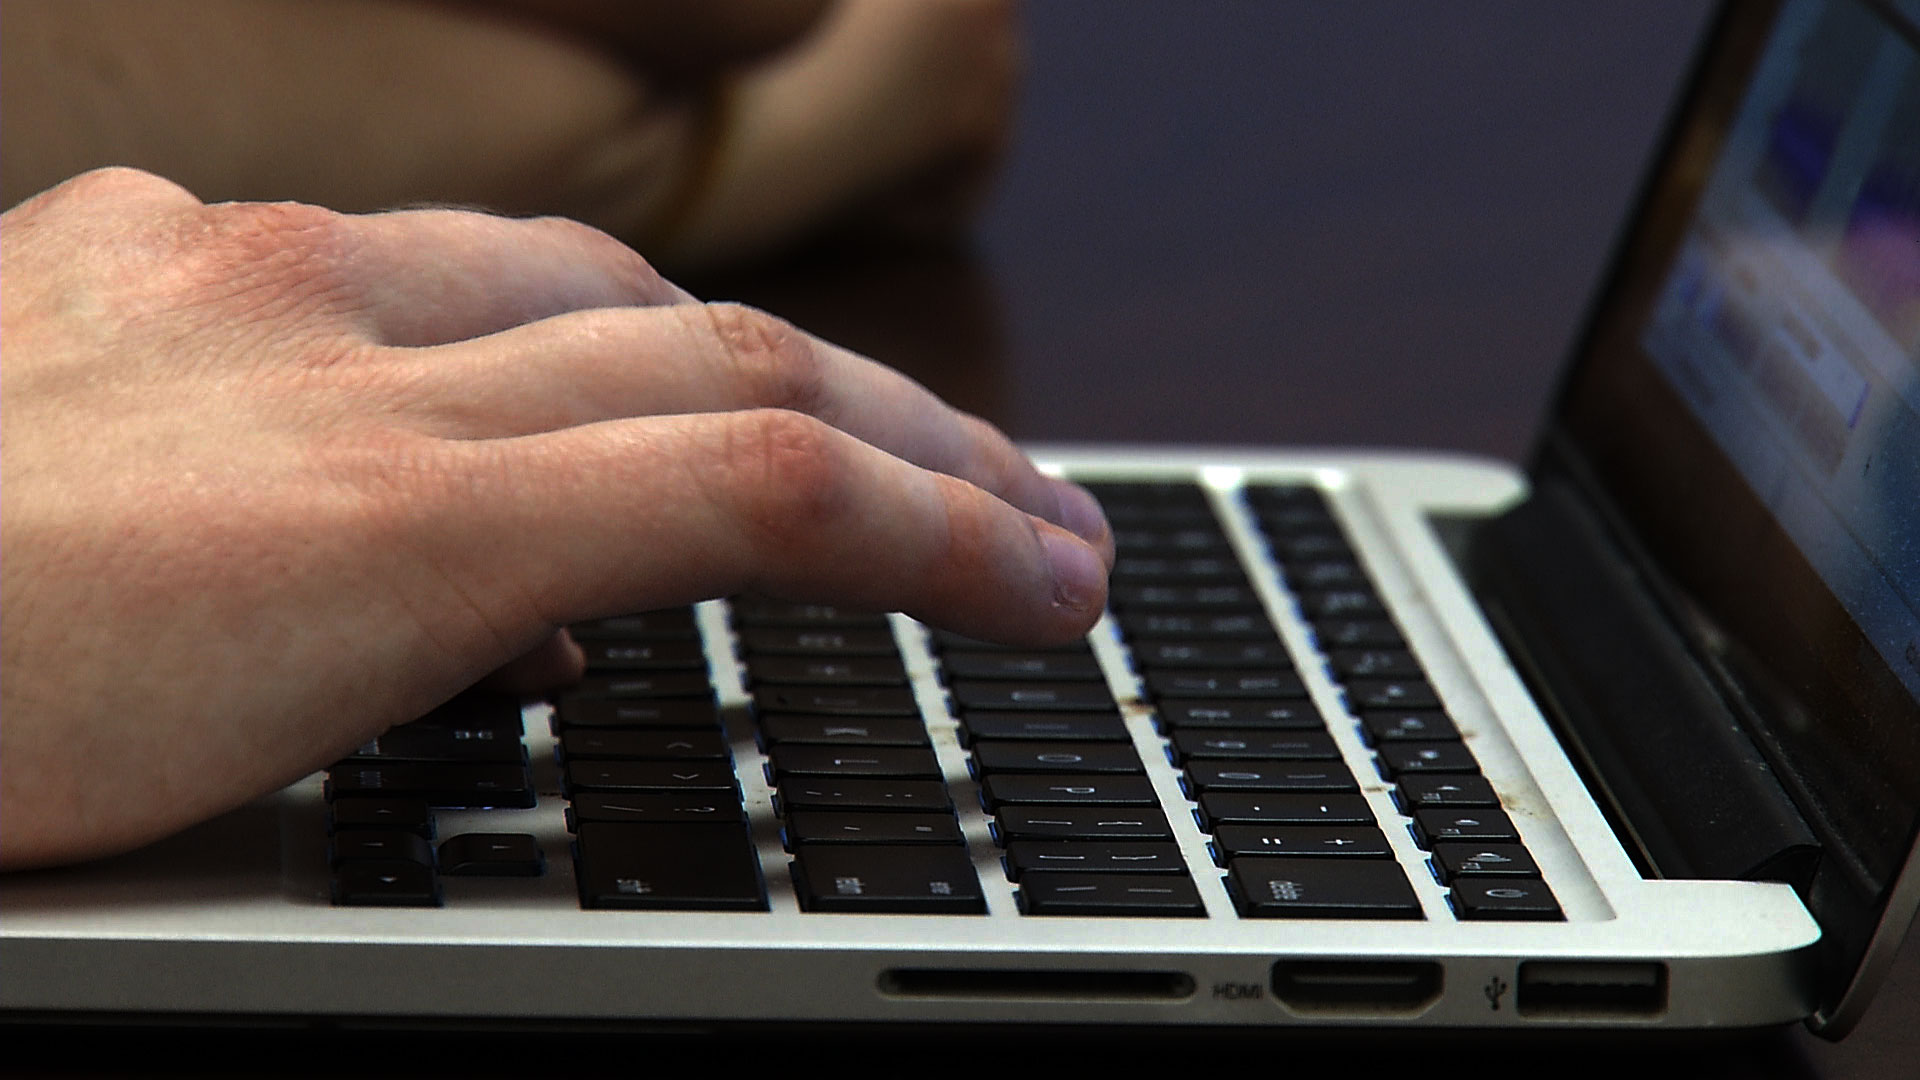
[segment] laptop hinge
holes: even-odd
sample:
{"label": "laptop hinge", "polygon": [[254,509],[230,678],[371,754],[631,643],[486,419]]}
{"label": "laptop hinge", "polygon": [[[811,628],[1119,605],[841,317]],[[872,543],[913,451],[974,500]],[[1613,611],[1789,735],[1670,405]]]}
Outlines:
{"label": "laptop hinge", "polygon": [[1466,550],[1469,578],[1510,654],[1616,824],[1651,873],[1661,877],[1785,881],[1804,895],[1820,857],[1819,842],[1644,574],[1570,476],[1550,467],[1535,468],[1533,493],[1521,505],[1474,528]]}

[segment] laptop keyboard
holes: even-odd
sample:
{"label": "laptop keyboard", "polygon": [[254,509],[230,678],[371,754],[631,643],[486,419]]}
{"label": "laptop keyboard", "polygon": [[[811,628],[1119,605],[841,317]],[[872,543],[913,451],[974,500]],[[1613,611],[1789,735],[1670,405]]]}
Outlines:
{"label": "laptop keyboard", "polygon": [[[1400,813],[1382,822],[1347,763],[1204,490],[1194,483],[1089,483],[1109,513],[1117,546],[1109,613],[1139,689],[1125,694],[1135,716],[1151,706],[1153,737],[1130,723],[1091,644],[1022,651],[928,630],[922,655],[915,625],[833,607],[737,597],[728,604],[730,644],[752,706],[723,711],[709,676],[708,646],[692,608],[635,614],[571,627],[589,662],[586,678],[553,701],[552,723],[571,851],[547,852],[527,833],[467,831],[439,838],[436,809],[531,808],[539,800],[518,702],[472,693],[380,738],[328,770],[329,849],[336,904],[440,906],[447,876],[539,877],[553,858],[571,860],[582,907],[759,912],[772,910],[752,822],[777,814],[794,894],[802,912],[979,915],[989,912],[964,820],[983,814],[1020,912],[1028,916],[1206,917],[1202,890],[1223,887],[1239,917],[1421,919],[1424,911],[1386,830],[1406,830],[1461,920],[1562,919],[1561,910],[1321,493],[1308,486],[1248,486],[1245,503],[1321,654],[1303,659],[1331,675],[1364,742]],[[749,724],[771,801],[747,803],[732,746]],[[969,777],[958,797],[937,747],[964,754]],[[1197,826],[1213,864],[1191,866],[1179,838]],[[1155,786],[1148,760],[1177,769],[1178,798]],[[932,695],[911,671],[931,661],[941,691]]]}

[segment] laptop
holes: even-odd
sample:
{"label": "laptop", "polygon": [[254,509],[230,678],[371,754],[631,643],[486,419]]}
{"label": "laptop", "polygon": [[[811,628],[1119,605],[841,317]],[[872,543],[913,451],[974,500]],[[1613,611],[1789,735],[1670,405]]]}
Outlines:
{"label": "laptop", "polygon": [[1731,5],[1720,15],[1528,469],[1440,455],[1034,447],[1044,466],[1087,483],[1109,508],[1119,551],[1109,612],[1083,643],[1031,652],[960,638],[900,616],[741,596],[573,627],[592,665],[583,683],[542,702],[466,694],[312,778],[123,858],[0,878],[0,1015],[13,1022],[143,1019],[515,1025],[1008,1023],[1128,1028],[1710,1029],[1806,1022],[1833,1038],[1856,1022],[1920,899],[1920,0],[1787,0]]}

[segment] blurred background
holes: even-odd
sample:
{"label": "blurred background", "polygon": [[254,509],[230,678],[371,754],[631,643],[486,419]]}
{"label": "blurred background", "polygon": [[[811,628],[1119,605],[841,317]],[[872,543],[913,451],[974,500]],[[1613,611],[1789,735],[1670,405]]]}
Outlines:
{"label": "blurred background", "polygon": [[905,258],[885,268],[818,249],[786,272],[711,282],[899,365],[1024,439],[1422,446],[1521,458],[1712,5],[1704,0],[1478,0],[1472,3],[1039,0],[1022,6],[1029,61],[1009,154],[976,232],[973,271]]}

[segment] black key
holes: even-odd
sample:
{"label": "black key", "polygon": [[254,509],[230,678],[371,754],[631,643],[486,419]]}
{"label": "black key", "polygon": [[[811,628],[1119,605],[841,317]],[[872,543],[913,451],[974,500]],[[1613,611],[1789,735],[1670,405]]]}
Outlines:
{"label": "black key", "polygon": [[977,740],[1031,740],[1129,742],[1130,737],[1123,720],[1115,714],[1039,713],[968,711],[962,715],[963,733],[969,742]]}
{"label": "black key", "polygon": [[981,652],[950,650],[940,655],[945,677],[950,679],[1072,681],[1104,682],[1104,675],[1095,656],[1090,653],[1024,652],[1002,650]]}
{"label": "black key", "polygon": [[1354,794],[1246,793],[1224,791],[1202,794],[1200,801],[1200,810],[1205,830],[1211,832],[1223,824],[1374,825],[1376,819],[1364,798]]}
{"label": "black key", "polygon": [[1283,574],[1288,586],[1297,592],[1370,588],[1371,583],[1364,569],[1354,562],[1345,560],[1326,560],[1322,561],[1300,561],[1283,564]]}
{"label": "black key", "polygon": [[1261,599],[1248,584],[1117,584],[1110,588],[1110,605],[1116,610],[1167,609],[1191,611],[1257,611],[1261,609]]}
{"label": "black key", "polygon": [[718,732],[711,731],[662,729],[636,730],[573,728],[561,734],[561,750],[566,760],[589,759],[676,760],[729,760],[731,755],[727,744]]}
{"label": "black key", "polygon": [[1320,533],[1337,531],[1338,527],[1330,512],[1323,507],[1296,506],[1283,508],[1256,509],[1255,514],[1263,530],[1274,535],[1315,532]]}
{"label": "black key", "polygon": [[1432,862],[1438,869],[1442,880],[1450,882],[1459,877],[1539,877],[1539,869],[1530,854],[1522,846],[1515,844],[1474,844],[1443,843],[1434,845]]}
{"label": "black key", "polygon": [[1392,853],[1385,835],[1378,828],[1362,826],[1317,827],[1311,826],[1225,824],[1214,831],[1213,847],[1222,861],[1240,856],[1251,855],[1346,858],[1390,858]]}
{"label": "black key", "polygon": [[1203,917],[1206,909],[1193,882],[1189,877],[1169,875],[1089,874],[1065,872],[1031,875],[1023,880],[1017,896],[1025,915],[1147,917]]}
{"label": "black key", "polygon": [[329,770],[328,789],[331,797],[372,795],[420,798],[435,807],[533,807],[535,798],[525,766],[500,764],[380,763],[337,767]]}
{"label": "black key", "polygon": [[961,709],[999,711],[1074,711],[1113,712],[1117,707],[1114,698],[1104,683],[1035,682],[1031,683],[967,681],[954,680],[949,687]]}
{"label": "black key", "polygon": [[570,695],[561,699],[556,708],[556,727],[561,730],[578,727],[611,728],[720,729],[720,711],[711,700],[658,700],[607,698],[590,698]]}
{"label": "black key", "polygon": [[1164,728],[1174,730],[1185,728],[1232,728],[1324,731],[1325,722],[1309,700],[1302,698],[1288,701],[1236,700],[1182,700],[1164,699],[1156,702],[1157,713]]}
{"label": "black key", "polygon": [[1301,610],[1310,619],[1360,618],[1381,616],[1385,611],[1384,604],[1370,588],[1349,588],[1345,589],[1315,590],[1303,591],[1297,594]]}
{"label": "black key", "polygon": [[897,656],[861,657],[756,656],[748,671],[749,682],[823,686],[906,686],[909,678],[903,664]]}
{"label": "black key", "polygon": [[1345,687],[1350,706],[1357,711],[1377,709],[1435,709],[1441,707],[1441,702],[1432,687],[1422,679],[1354,679],[1346,682]]}
{"label": "black key", "polygon": [[1139,611],[1119,614],[1120,625],[1129,638],[1179,638],[1205,640],[1276,640],[1278,635],[1264,614],[1256,612],[1230,613],[1194,613]]}
{"label": "black key", "polygon": [[1029,874],[1064,871],[1096,873],[1186,874],[1186,868],[1177,844],[1164,842],[1019,840],[1008,844],[1004,860],[1010,879],[1020,882]]}
{"label": "black key", "polygon": [[1474,774],[1479,771],[1477,762],[1465,746],[1458,742],[1408,742],[1388,742],[1379,747],[1378,754],[1384,773],[1391,778],[1412,774],[1426,774],[1455,773]]}
{"label": "black key", "polygon": [[697,638],[697,624],[692,608],[673,608],[613,617],[572,624],[568,628],[571,636],[578,642],[607,638],[628,639]]}
{"label": "black key", "polygon": [[1008,804],[1041,805],[1157,806],[1158,802],[1150,782],[1142,776],[1079,775],[993,774],[982,780],[981,800],[990,811]]}
{"label": "black key", "polygon": [[890,780],[799,777],[779,784],[776,798],[780,811],[788,815],[807,810],[950,811],[953,805],[946,784],[936,780]]}
{"label": "black key", "polygon": [[920,715],[917,703],[910,689],[905,687],[830,687],[775,685],[759,685],[753,690],[755,705],[763,711],[861,717],[916,717]]}
{"label": "black key", "polygon": [[492,833],[468,833],[450,837],[439,847],[439,866],[442,874],[465,876],[509,876],[532,877],[541,875],[545,869],[545,857],[535,837],[524,834]]}
{"label": "black key", "polygon": [[1463,878],[1452,883],[1451,899],[1457,915],[1465,921],[1562,921],[1564,916],[1551,891],[1543,881],[1531,879],[1501,879]]}
{"label": "black key", "polygon": [[1149,693],[1156,698],[1169,697],[1179,699],[1278,699],[1305,697],[1307,692],[1300,676],[1291,671],[1257,671],[1205,670],[1187,671],[1175,669],[1146,672],[1145,680]]}
{"label": "black key", "polygon": [[994,824],[995,838],[1003,844],[1021,840],[1172,840],[1174,835],[1164,815],[1157,809],[1062,806],[1027,806],[1007,805],[997,812]]}
{"label": "black key", "polygon": [[1334,649],[1329,655],[1330,667],[1339,679],[1366,678],[1415,679],[1424,677],[1424,670],[1409,651],[1392,648],[1356,649]]}
{"label": "black key", "polygon": [[438,877],[430,866],[408,861],[362,861],[343,864],[334,871],[331,879],[332,901],[335,905],[364,906],[416,906],[439,907],[443,901]]}
{"label": "black key", "polygon": [[578,882],[582,907],[690,910],[768,910],[757,854],[745,826],[734,824],[624,824],[589,822],[580,825],[576,842]]}
{"label": "black key", "polygon": [[1116,552],[1132,555],[1155,555],[1188,556],[1219,553],[1229,550],[1229,543],[1224,533],[1217,528],[1196,523],[1192,527],[1176,528],[1134,526],[1114,529],[1113,536]]}
{"label": "black key", "polygon": [[1259,668],[1285,670],[1294,667],[1291,658],[1278,640],[1260,641],[1221,641],[1205,642],[1154,640],[1141,640],[1130,644],[1137,665],[1143,669],[1187,668],[1218,669]]}
{"label": "black key", "polygon": [[654,641],[618,639],[600,640],[589,639],[578,643],[586,657],[588,671],[594,673],[655,670],[692,670],[705,671],[707,662],[699,640],[658,640]]}
{"label": "black key", "polygon": [[889,629],[835,629],[748,627],[740,631],[742,648],[748,655],[829,655],[842,657],[855,656],[898,656],[898,649],[894,638]]}
{"label": "black key", "polygon": [[787,743],[774,746],[768,755],[768,771],[776,782],[793,776],[937,779],[943,775],[932,749],[916,747],[857,746],[831,746]]}
{"label": "black key", "polygon": [[434,820],[430,808],[424,799],[410,798],[363,797],[334,799],[328,806],[330,830],[370,828],[410,832],[429,839],[434,835]]}
{"label": "black key", "polygon": [[1385,619],[1324,619],[1314,622],[1317,643],[1324,650],[1349,647],[1381,648],[1404,646],[1404,640],[1393,622]]}
{"label": "black key", "polygon": [[1439,843],[1454,842],[1485,843],[1519,843],[1520,837],[1503,811],[1489,808],[1465,810],[1416,810],[1414,816],[1416,838],[1422,847],[1430,849]]}
{"label": "black key", "polygon": [[1300,482],[1268,482],[1247,485],[1243,491],[1249,506],[1258,512],[1298,508],[1316,509],[1325,514],[1330,513],[1324,494],[1316,487]]}
{"label": "black key", "polygon": [[357,750],[345,760],[356,762],[488,762],[518,765],[526,761],[527,756],[518,731],[504,733],[492,728],[457,728],[415,723],[395,727]]}
{"label": "black key", "polygon": [[1445,809],[1497,807],[1500,800],[1489,783],[1481,777],[1462,775],[1405,775],[1399,779],[1395,798],[1404,813],[1424,809]]}
{"label": "black key", "polygon": [[790,846],[811,843],[910,844],[962,844],[964,839],[957,820],[952,813],[858,813],[814,811],[792,813],[787,820],[786,833]]}
{"label": "black key", "polygon": [[930,914],[985,914],[986,906],[975,871],[964,847],[943,845],[839,845],[818,844],[801,846],[793,864],[793,879],[803,910],[826,912],[874,912]]}
{"label": "black key", "polygon": [[759,724],[766,745],[773,746],[789,743],[829,745],[893,746],[927,746],[929,742],[924,725],[919,719],[898,717],[852,718],[779,714],[762,714]]}
{"label": "black key", "polygon": [[1117,558],[1111,576],[1114,583],[1227,584],[1245,583],[1247,575],[1235,559],[1223,557],[1126,556]]}
{"label": "black key", "polygon": [[1137,774],[1145,770],[1131,743],[1093,742],[1056,742],[1013,740],[1003,741],[975,741],[971,748],[976,768],[981,775],[998,773]]}
{"label": "black key", "polygon": [[696,761],[604,761],[585,760],[569,762],[565,770],[568,791],[613,791],[736,792],[737,788],[731,764]]}
{"label": "black key", "polygon": [[1085,639],[1077,639],[1052,649],[1036,649],[1026,646],[1013,646],[972,638],[939,628],[928,628],[931,646],[937,653],[953,650],[976,651],[1009,651],[1032,652],[1038,651],[1072,653],[1077,652],[1091,654],[1090,647]]}
{"label": "black key", "polygon": [[1189,792],[1194,795],[1212,791],[1351,793],[1358,790],[1356,782],[1344,765],[1336,761],[1289,762],[1254,760],[1192,760],[1186,765],[1186,781]]}
{"label": "black key", "polygon": [[575,795],[567,812],[568,827],[574,829],[586,822],[658,823],[745,822],[746,814],[738,799],[727,792],[690,792],[642,791],[623,793],[580,793]]}
{"label": "black key", "polygon": [[1077,483],[1095,496],[1103,507],[1137,504],[1164,505],[1207,506],[1205,491],[1196,482],[1185,480],[1108,480],[1075,478]]}
{"label": "black key", "polygon": [[353,829],[335,832],[330,845],[330,862],[335,866],[352,861],[406,861],[428,866],[433,865],[433,850],[426,839],[416,833],[408,831],[367,829]]}
{"label": "black key", "polygon": [[739,596],[730,601],[734,621],[737,626],[806,628],[823,627],[865,629],[886,628],[888,622],[885,614],[824,604],[796,603],[755,596]]}
{"label": "black key", "polygon": [[519,698],[500,694],[470,690],[455,697],[404,727],[417,729],[438,728],[469,732],[492,731],[496,740],[517,741],[523,733],[522,708]]}
{"label": "black key", "polygon": [[696,698],[711,699],[714,692],[708,677],[704,672],[673,671],[654,673],[625,673],[588,676],[572,687],[568,696],[576,698],[648,699]]}
{"label": "black key", "polygon": [[1287,562],[1325,561],[1355,561],[1356,557],[1346,540],[1338,531],[1332,529],[1323,531],[1278,532],[1269,534],[1269,543],[1276,557]]}
{"label": "black key", "polygon": [[1370,710],[1362,713],[1360,718],[1369,743],[1412,741],[1441,741],[1458,740],[1458,730],[1444,712],[1437,710]]}
{"label": "black key", "polygon": [[1269,918],[1418,918],[1422,916],[1416,895],[1398,864],[1392,860],[1242,857],[1229,862],[1229,885],[1243,916]]}
{"label": "black key", "polygon": [[1124,527],[1161,529],[1210,525],[1216,520],[1211,507],[1203,501],[1198,503],[1178,502],[1157,503],[1149,502],[1129,502],[1103,506],[1110,525],[1116,528]]}
{"label": "black key", "polygon": [[1193,759],[1293,761],[1337,760],[1340,756],[1337,746],[1325,732],[1246,729],[1175,729],[1171,736],[1175,755],[1182,763]]}

